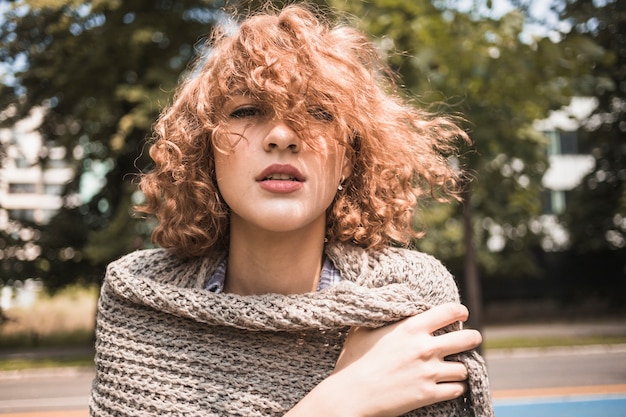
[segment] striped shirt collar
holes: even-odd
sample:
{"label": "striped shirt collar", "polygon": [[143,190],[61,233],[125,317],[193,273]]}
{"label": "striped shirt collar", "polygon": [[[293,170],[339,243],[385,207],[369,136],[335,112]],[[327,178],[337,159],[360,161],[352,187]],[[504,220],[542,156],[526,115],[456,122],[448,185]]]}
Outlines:
{"label": "striped shirt collar", "polygon": [[[327,257],[325,257],[316,291],[320,291],[333,285],[341,281],[341,275],[339,270],[337,270],[332,261]],[[228,261],[228,257],[225,257],[218,265],[205,285],[206,290],[216,293],[222,293],[224,289],[224,285],[226,276],[226,270]]]}

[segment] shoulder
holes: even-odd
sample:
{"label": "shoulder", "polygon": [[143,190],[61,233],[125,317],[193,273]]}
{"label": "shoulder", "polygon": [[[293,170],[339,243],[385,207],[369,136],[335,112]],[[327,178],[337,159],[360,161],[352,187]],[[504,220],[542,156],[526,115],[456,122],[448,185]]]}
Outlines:
{"label": "shoulder", "polygon": [[215,253],[210,256],[193,258],[182,258],[164,249],[159,248],[134,251],[112,262],[107,266],[106,279],[125,278],[142,278],[183,287],[191,287],[202,286],[206,278],[224,256],[220,253]]}
{"label": "shoulder", "polygon": [[166,270],[170,270],[176,268],[183,263],[183,260],[163,249],[146,249],[144,250],[139,250],[129,253],[110,263],[107,267],[107,273],[138,275],[142,275],[148,273]]}
{"label": "shoulder", "polygon": [[157,262],[164,260],[171,260],[175,258],[175,256],[166,250],[159,248],[154,249],[146,249],[133,251],[122,256],[108,265],[108,268],[126,268],[134,266],[137,266],[148,263]]}
{"label": "shoulder", "polygon": [[352,245],[336,245],[328,250],[329,255],[341,273],[343,278],[367,287],[381,287],[393,284],[400,284],[405,285],[425,298],[436,304],[453,301],[458,303],[459,299],[458,287],[454,278],[447,268],[435,257],[418,251],[402,248],[388,247],[381,250],[368,250]]}

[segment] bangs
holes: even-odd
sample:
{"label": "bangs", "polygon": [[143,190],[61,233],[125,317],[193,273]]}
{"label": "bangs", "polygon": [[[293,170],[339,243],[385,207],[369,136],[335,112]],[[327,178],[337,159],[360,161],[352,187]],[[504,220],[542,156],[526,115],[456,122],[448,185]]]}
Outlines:
{"label": "bangs", "polygon": [[[366,90],[373,84],[373,76],[363,64],[364,59],[354,52],[364,50],[362,44],[367,42],[360,33],[356,39],[343,29],[332,29],[316,20],[310,13],[298,9],[276,15],[260,15],[248,18],[233,35],[218,34],[214,41],[216,53],[211,55],[203,71],[212,92],[210,98],[216,124],[228,117],[224,112],[225,103],[235,96],[243,94],[256,101],[270,107],[273,114],[289,120],[296,114],[313,114],[315,118],[333,122],[341,130],[343,139],[351,135],[359,123],[351,115],[372,111],[368,106],[366,97],[372,93]],[[297,123],[303,127],[306,123]]]}

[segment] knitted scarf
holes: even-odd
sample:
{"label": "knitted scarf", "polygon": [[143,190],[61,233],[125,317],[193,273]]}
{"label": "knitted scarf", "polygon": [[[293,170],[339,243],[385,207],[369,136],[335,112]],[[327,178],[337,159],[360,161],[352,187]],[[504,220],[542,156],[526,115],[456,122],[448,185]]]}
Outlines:
{"label": "knitted scarf", "polygon": [[[341,283],[321,291],[297,295],[276,295],[240,296],[232,294],[213,294],[202,287],[224,254],[188,260],[182,260],[160,249],[133,252],[108,266],[99,301],[96,334],[96,374],[90,398],[90,416],[281,416],[332,372],[348,330],[352,326],[378,327],[424,311],[434,305],[459,300],[457,287],[449,272],[435,259],[419,252],[393,248],[380,251],[367,251],[352,245],[329,245],[326,252],[342,275]],[[418,409],[406,415],[437,417],[493,417],[485,366],[481,357],[473,351],[459,354],[453,359],[462,361],[469,370],[469,391],[463,398]],[[459,326],[451,326],[443,331],[456,330]]]}

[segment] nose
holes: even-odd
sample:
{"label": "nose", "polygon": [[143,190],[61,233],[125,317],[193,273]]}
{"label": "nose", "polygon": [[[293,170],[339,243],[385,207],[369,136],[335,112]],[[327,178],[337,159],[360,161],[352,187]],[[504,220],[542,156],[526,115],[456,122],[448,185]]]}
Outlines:
{"label": "nose", "polygon": [[290,150],[293,152],[299,152],[301,147],[301,140],[295,131],[283,120],[279,120],[272,122],[269,132],[265,136],[263,142],[263,147],[265,151],[270,151],[275,149],[280,150]]}

